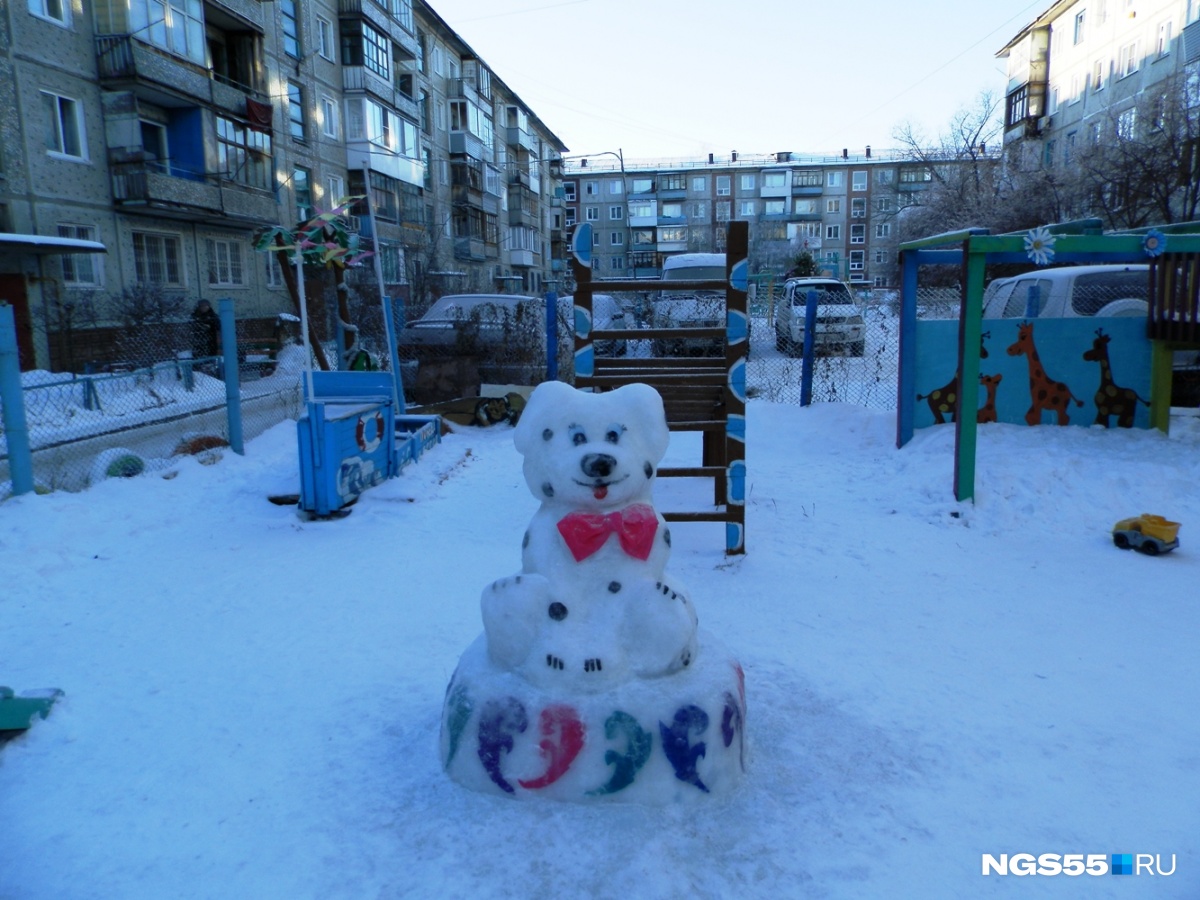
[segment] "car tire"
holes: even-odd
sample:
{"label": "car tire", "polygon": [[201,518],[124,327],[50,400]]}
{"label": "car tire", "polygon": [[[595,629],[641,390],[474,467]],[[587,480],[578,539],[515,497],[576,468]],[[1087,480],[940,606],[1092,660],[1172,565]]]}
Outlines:
{"label": "car tire", "polygon": [[1140,547],[1138,549],[1144,554],[1148,556],[1157,556],[1159,553],[1159,545],[1152,540],[1144,540]]}
{"label": "car tire", "polygon": [[1116,547],[1125,550],[1131,549],[1131,545],[1127,535],[1121,533],[1113,534],[1113,542]]}

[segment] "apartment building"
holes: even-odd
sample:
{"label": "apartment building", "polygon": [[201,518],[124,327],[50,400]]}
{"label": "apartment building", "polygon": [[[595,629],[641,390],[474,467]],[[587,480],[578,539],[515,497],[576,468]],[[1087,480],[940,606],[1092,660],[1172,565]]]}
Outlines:
{"label": "apartment building", "polygon": [[809,249],[829,272],[863,287],[895,287],[896,282],[897,215],[916,202],[933,180],[930,167],[894,153],[873,154],[868,146],[862,154],[833,157],[805,157],[788,151],[765,156],[709,157],[678,161],[635,161],[608,154],[566,158],[563,185],[564,226],[588,221],[593,227],[593,266],[598,278],[660,277],[663,258],[679,252],[723,252],[727,222],[735,218],[749,221],[752,270],[761,275],[785,274],[799,252]]}
{"label": "apartment building", "polygon": [[1106,128],[1113,122],[1117,130],[1136,128],[1136,107],[1142,98],[1161,90],[1167,79],[1182,75],[1200,89],[1200,0],[1064,0],[1054,3],[1016,35],[996,55],[1007,62],[1007,74],[1004,139],[1006,148],[1020,153],[1024,162],[1050,166],[1071,163],[1073,154],[1085,145],[1103,141]]}
{"label": "apartment building", "polygon": [[[0,292],[16,306],[22,334],[22,366],[50,368],[48,335],[62,327],[115,324],[114,296],[141,289],[197,299],[233,297],[238,316],[267,316],[291,308],[280,271],[272,256],[254,251],[250,237],[259,226],[299,221],[347,196],[369,194],[371,201],[357,203],[351,223],[378,251],[387,292],[422,302],[428,294],[467,289],[539,291],[562,270],[561,156],[567,147],[429,5],[419,0],[101,0],[81,6],[64,0],[12,0],[0,9],[0,235]],[[78,241],[98,241],[107,253],[55,252],[91,247]]]}

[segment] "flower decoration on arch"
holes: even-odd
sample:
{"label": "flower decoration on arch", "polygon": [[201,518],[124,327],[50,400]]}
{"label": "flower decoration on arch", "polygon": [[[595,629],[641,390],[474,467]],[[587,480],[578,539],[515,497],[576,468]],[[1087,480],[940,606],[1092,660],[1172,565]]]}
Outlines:
{"label": "flower decoration on arch", "polygon": [[1055,254],[1054,247],[1056,239],[1046,226],[1040,226],[1029,231],[1024,238],[1024,247],[1030,260],[1039,266],[1044,266],[1053,261]]}
{"label": "flower decoration on arch", "polygon": [[1151,229],[1144,235],[1142,244],[1145,254],[1149,257],[1154,258],[1160,256],[1166,249],[1167,238],[1162,232],[1156,229]]}

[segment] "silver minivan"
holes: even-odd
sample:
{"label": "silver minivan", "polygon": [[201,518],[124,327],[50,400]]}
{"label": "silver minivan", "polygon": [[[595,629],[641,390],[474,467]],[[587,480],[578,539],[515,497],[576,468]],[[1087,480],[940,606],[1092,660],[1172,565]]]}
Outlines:
{"label": "silver minivan", "polygon": [[987,286],[983,298],[983,318],[1051,318],[1097,316],[1146,316],[1148,312],[1149,280],[1149,266],[1111,264],[1047,268],[1012,277],[995,279]]}

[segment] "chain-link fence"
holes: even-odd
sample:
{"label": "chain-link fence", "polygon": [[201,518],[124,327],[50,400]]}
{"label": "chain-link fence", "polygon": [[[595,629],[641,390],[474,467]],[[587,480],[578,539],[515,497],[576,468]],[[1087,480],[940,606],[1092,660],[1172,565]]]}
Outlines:
{"label": "chain-link fence", "polygon": [[[229,442],[230,431],[223,355],[197,356],[188,344],[192,331],[185,322],[171,338],[169,328],[124,329],[101,360],[87,364],[83,373],[37,371],[22,373],[22,396],[36,490],[81,490],[104,478],[169,468],[174,460],[184,454],[212,458]],[[246,441],[286,418],[298,418],[301,405],[299,372],[303,369],[303,351],[282,328],[270,341],[255,336],[262,330],[251,321],[237,323],[238,346],[230,350],[237,358],[242,435]],[[7,438],[0,424],[0,495],[8,491],[9,470]],[[84,333],[93,352],[98,344],[97,335]]]}

